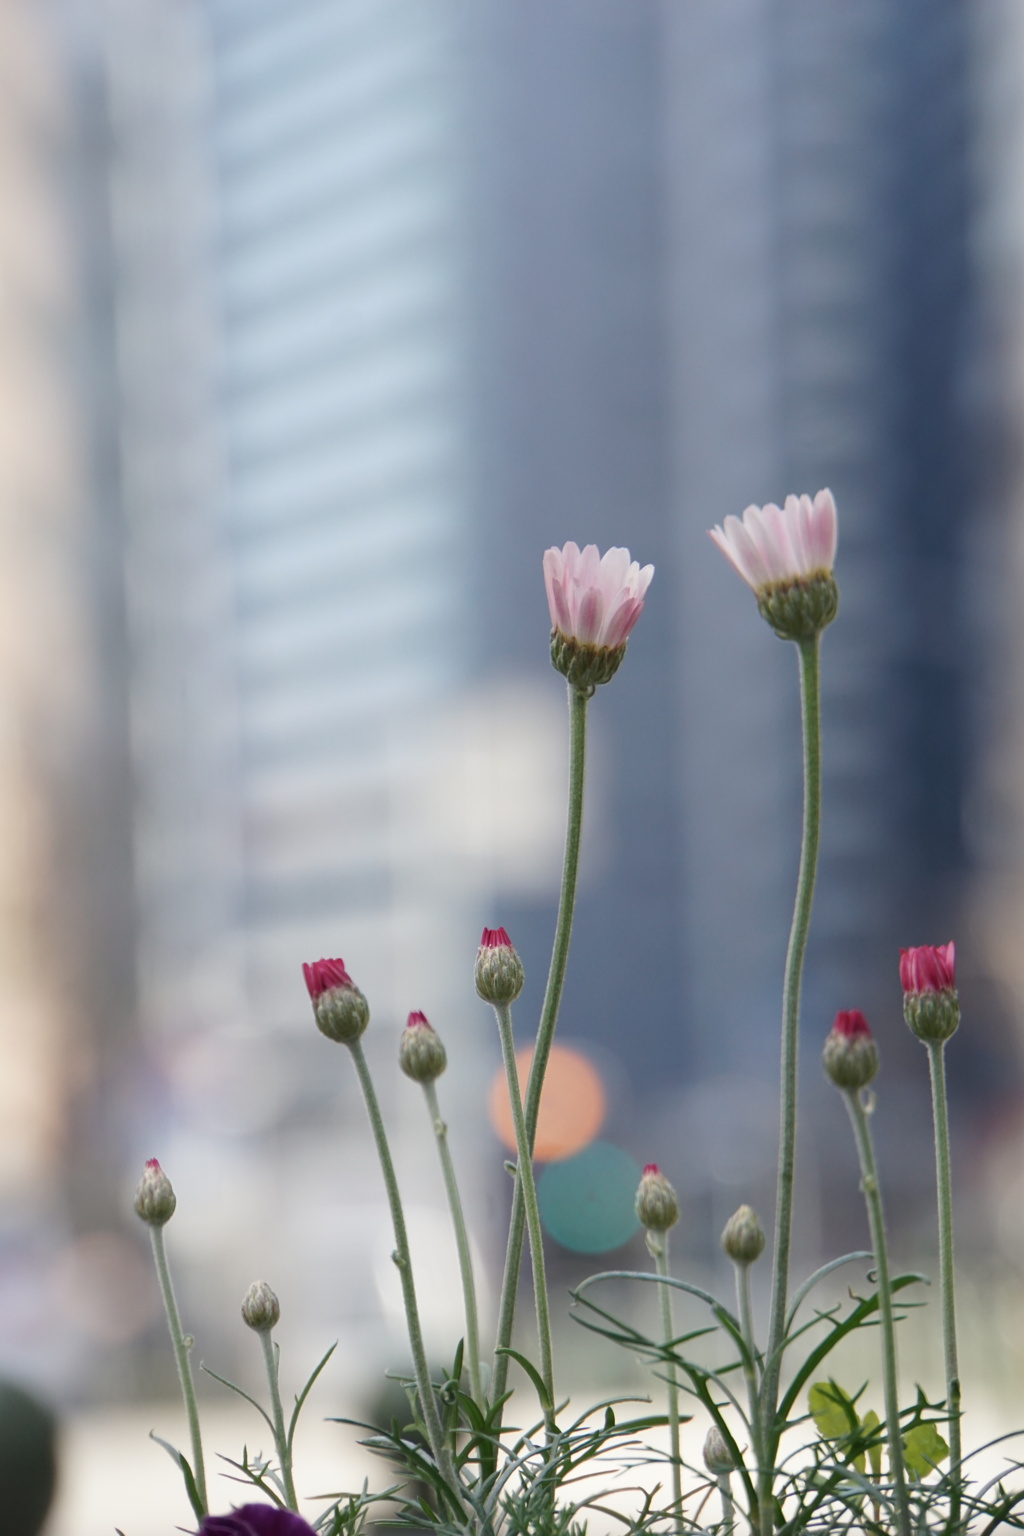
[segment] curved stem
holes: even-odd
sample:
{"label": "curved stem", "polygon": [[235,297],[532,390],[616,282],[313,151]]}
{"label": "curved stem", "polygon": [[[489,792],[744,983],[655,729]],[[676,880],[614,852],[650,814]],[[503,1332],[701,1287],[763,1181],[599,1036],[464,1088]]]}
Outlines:
{"label": "curved stem", "polygon": [[355,1066],[375,1141],[390,1208],[395,1240],[394,1260],[400,1275],[409,1338],[418,1390],[428,1441],[436,1463],[453,1490],[457,1490],[453,1467],[446,1445],[429,1372],[420,1322],[410,1254],[402,1204],[381,1112],[360,1039],[348,1045]]}
{"label": "curved stem", "polygon": [[[543,1080],[556,1026],[569,949],[575,901],[583,811],[588,693],[570,686],[568,690],[570,717],[570,753],[567,822],[561,887],[551,959],[526,1094],[525,1116],[530,1149],[534,1143]],[[525,1213],[521,1181],[515,1184],[500,1302],[493,1376],[493,1397],[496,1402],[505,1394],[508,1366],[507,1350],[511,1343],[521,1263]]]}
{"label": "curved stem", "polygon": [[298,1512],[298,1506],[293,1476],[291,1451],[285,1427],[279,1382],[279,1350],[273,1340],[269,1329],[260,1329],[259,1336],[263,1352],[270,1394],[275,1438],[287,1506],[293,1511]]}
{"label": "curved stem", "polygon": [[960,1410],[961,1396],[957,1351],[950,1153],[944,1061],[945,1042],[928,1042],[935,1139],[937,1196],[940,1255],[940,1276],[947,1406],[950,1442],[950,1530],[957,1531],[960,1514],[961,1438]]}
{"label": "curved stem", "polygon": [[480,1357],[478,1311],[471,1253],[461,1200],[447,1136],[447,1126],[440,1113],[435,1083],[431,1081],[422,1084],[436,1140],[456,1242],[463,1291],[466,1328],[466,1344],[471,1392],[478,1405],[483,1403]]}
{"label": "curved stem", "polygon": [[859,1092],[847,1089],[843,1094],[853,1127],[857,1145],[876,1267],[882,1340],[884,1399],[891,1474],[895,1487],[896,1513],[900,1536],[910,1536],[910,1521],[899,1414],[895,1336],[890,1277],[882,1200],[867,1116]]}
{"label": "curved stem", "polygon": [[544,1407],[544,1417],[549,1430],[554,1429],[554,1384],[549,1311],[543,1248],[543,1240],[532,1165],[532,1149],[528,1135],[518,1077],[509,1006],[494,1004],[494,1010],[498,1024],[517,1145],[518,1163],[516,1181],[522,1192],[531,1253],[540,1356],[540,1373],[549,1400]]}
{"label": "curved stem", "polygon": [[[667,1400],[672,1468],[673,1509],[674,1525],[677,1536],[683,1531],[680,1434],[678,1381],[675,1364],[668,1360],[666,1364],[667,1386]],[[654,1233],[649,1231],[647,1235],[648,1248],[655,1260],[657,1274],[665,1282],[669,1276],[669,1232]],[[664,1283],[658,1286],[663,1338],[666,1348],[670,1347],[675,1337],[672,1309],[671,1287]]]}
{"label": "curved stem", "polygon": [[[804,958],[814,893],[820,829],[821,781],[819,692],[819,636],[798,642],[803,751],[803,826],[797,886],[785,966],[782,1003],[782,1034],[780,1084],[780,1127],[771,1308],[763,1390],[763,1440],[767,1461],[773,1462],[776,1443],[774,1421],[785,1330],[792,1220],[795,1155],[800,994]],[[772,1517],[771,1466],[760,1490],[762,1529],[767,1535]]]}
{"label": "curved stem", "polygon": [[198,1411],[189,1358],[191,1340],[187,1341],[182,1329],[166,1255],[162,1226],[151,1224],[149,1228],[158,1280],[173,1347],[191,1441],[195,1486],[204,1514],[208,1513],[208,1499]]}

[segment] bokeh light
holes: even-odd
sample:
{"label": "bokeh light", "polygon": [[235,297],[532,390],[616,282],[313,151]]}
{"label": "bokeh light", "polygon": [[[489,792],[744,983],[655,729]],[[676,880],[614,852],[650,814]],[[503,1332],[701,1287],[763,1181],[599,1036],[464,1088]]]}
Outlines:
{"label": "bokeh light", "polygon": [[594,1141],[576,1156],[549,1165],[538,1179],[538,1200],[542,1222],[548,1234],[564,1247],[575,1252],[592,1254],[619,1247],[630,1239],[639,1226],[633,1205],[641,1172],[638,1164],[623,1150],[603,1141]]}
{"label": "bokeh light", "polygon": [[[603,1124],[606,1106],[606,1093],[599,1072],[590,1059],[577,1049],[554,1044],[549,1056],[541,1099],[535,1143],[535,1156],[538,1161],[550,1162],[571,1157],[594,1139]],[[503,1068],[494,1076],[489,1093],[488,1108],[492,1126],[505,1147],[514,1152],[516,1144],[505,1074]],[[524,1096],[533,1053],[531,1046],[517,1052],[516,1062],[521,1092]]]}

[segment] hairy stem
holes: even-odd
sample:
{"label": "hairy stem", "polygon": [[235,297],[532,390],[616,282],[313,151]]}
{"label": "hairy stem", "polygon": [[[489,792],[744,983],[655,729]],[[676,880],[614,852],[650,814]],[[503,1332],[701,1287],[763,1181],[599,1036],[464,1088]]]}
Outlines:
{"label": "hairy stem", "polygon": [[507,1005],[495,1004],[494,1009],[498,1024],[517,1146],[518,1162],[516,1182],[522,1192],[531,1253],[540,1357],[540,1373],[548,1398],[543,1412],[548,1429],[553,1430],[554,1388],[549,1308],[544,1260],[543,1241],[532,1163],[532,1146],[528,1134],[519,1083],[512,1030],[510,1009]]}
{"label": "hairy stem", "polygon": [[431,1081],[422,1084],[435,1135],[456,1242],[463,1291],[466,1328],[466,1345],[471,1393],[477,1404],[483,1404],[477,1299],[471,1253],[461,1200],[447,1136],[447,1125],[441,1116],[435,1084]]}
{"label": "hairy stem", "polygon": [[165,1250],[162,1225],[150,1224],[149,1228],[156,1270],[174,1353],[190,1436],[194,1477],[197,1494],[204,1514],[209,1512],[204,1461],[198,1411],[189,1357],[192,1341],[184,1335],[176,1302]]}
{"label": "hairy stem", "polygon": [[909,1536],[911,1530],[898,1402],[896,1348],[890,1276],[882,1200],[867,1114],[860,1095],[856,1090],[846,1090],[843,1095],[848,1109],[856,1140],[874,1253],[877,1280],[882,1341],[884,1398],[890,1465],[895,1491],[897,1524],[901,1536]]}
{"label": "hairy stem", "polygon": [[734,1528],[734,1505],[731,1493],[731,1482],[730,1473],[719,1474],[717,1480],[722,1508],[722,1530],[723,1536],[732,1536]]}
{"label": "hairy stem", "polygon": [[291,1451],[285,1426],[279,1381],[279,1349],[272,1338],[270,1329],[259,1329],[259,1335],[264,1357],[270,1395],[275,1439],[287,1506],[293,1511],[298,1512],[298,1506],[293,1476]]}
{"label": "hairy stem", "polygon": [[[583,811],[588,693],[570,686],[568,692],[570,719],[570,753],[567,822],[561,887],[551,959],[526,1094],[525,1117],[530,1149],[534,1144],[543,1080],[556,1026],[568,955],[575,901]],[[508,1368],[507,1350],[511,1343],[521,1263],[525,1218],[523,1186],[518,1179],[515,1184],[500,1302],[493,1377],[493,1399],[497,1401],[505,1394]]]}
{"label": "hairy stem", "polygon": [[940,1276],[947,1406],[950,1443],[950,1526],[952,1531],[957,1531],[960,1515],[961,1437],[960,1409],[961,1395],[957,1350],[950,1152],[944,1060],[945,1042],[928,1042],[934,1124],[940,1260]]}
{"label": "hairy stem", "polygon": [[361,1042],[357,1039],[349,1045],[371,1125],[389,1203],[395,1241],[394,1260],[399,1271],[417,1388],[429,1444],[436,1463],[453,1490],[457,1490],[453,1467],[444,1437],[428,1366],[420,1321],[403,1208],[382,1116]]}
{"label": "hairy stem", "polygon": [[738,1310],[742,1336],[750,1359],[744,1362],[744,1373],[747,1384],[751,1434],[759,1475],[763,1473],[763,1454],[760,1418],[760,1399],[758,1375],[758,1357],[753,1324],[750,1283],[750,1265],[746,1263],[734,1263]]}
{"label": "hairy stem", "polygon": [[762,1390],[763,1440],[768,1466],[762,1469],[760,1501],[763,1536],[771,1536],[773,1503],[771,1487],[776,1440],[774,1428],[787,1308],[795,1162],[799,1020],[801,981],[814,892],[820,829],[821,781],[819,686],[819,636],[798,642],[803,751],[803,825],[797,886],[786,959],[783,985],[780,1090],[780,1126],[771,1307],[765,1372]]}
{"label": "hairy stem", "polygon": [[[667,1397],[672,1475],[674,1530],[680,1536],[684,1528],[682,1505],[680,1429],[678,1380],[675,1363],[666,1361]],[[648,1248],[655,1260],[656,1271],[663,1282],[669,1278],[669,1233],[665,1231],[660,1233],[648,1232],[647,1239]],[[658,1285],[660,1304],[663,1341],[667,1349],[675,1338],[672,1310],[671,1287],[666,1283]]]}

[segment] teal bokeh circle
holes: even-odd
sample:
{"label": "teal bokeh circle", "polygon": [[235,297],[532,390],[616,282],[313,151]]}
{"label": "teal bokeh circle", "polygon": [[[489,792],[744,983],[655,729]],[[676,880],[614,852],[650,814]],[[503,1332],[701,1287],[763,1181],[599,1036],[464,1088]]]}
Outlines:
{"label": "teal bokeh circle", "polygon": [[633,1206],[641,1175],[639,1165],[621,1149],[598,1139],[575,1156],[547,1165],[537,1183],[538,1200],[542,1222],[549,1235],[565,1248],[579,1253],[600,1253],[616,1248],[628,1241],[639,1225]]}

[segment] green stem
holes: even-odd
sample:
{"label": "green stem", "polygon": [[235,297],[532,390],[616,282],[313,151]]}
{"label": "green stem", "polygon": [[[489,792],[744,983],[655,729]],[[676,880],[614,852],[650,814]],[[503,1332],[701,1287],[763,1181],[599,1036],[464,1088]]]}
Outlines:
{"label": "green stem", "polygon": [[747,1383],[751,1434],[759,1475],[763,1474],[762,1441],[760,1419],[760,1404],[757,1362],[758,1358],[753,1323],[750,1284],[750,1265],[746,1263],[734,1263],[739,1316],[741,1331],[749,1357],[749,1362],[744,1362],[744,1373]]}
{"label": "green stem", "polygon": [[263,1352],[271,1400],[275,1439],[287,1505],[293,1511],[298,1512],[298,1506],[293,1476],[291,1452],[285,1427],[279,1382],[279,1350],[272,1338],[270,1329],[259,1329],[259,1336]]}
{"label": "green stem", "polygon": [[[666,1361],[667,1400],[672,1468],[673,1507],[674,1525],[677,1536],[681,1536],[684,1526],[682,1510],[681,1461],[678,1381],[675,1363]],[[665,1283],[669,1277],[669,1231],[658,1233],[649,1231],[647,1235],[648,1248],[655,1260],[657,1274]],[[671,1288],[667,1283],[658,1285],[663,1338],[666,1348],[670,1347],[675,1337],[672,1309]]]}
{"label": "green stem", "polygon": [[373,1133],[390,1208],[395,1240],[394,1260],[399,1271],[417,1387],[429,1444],[437,1466],[453,1490],[457,1489],[454,1471],[445,1441],[429,1371],[420,1322],[412,1267],[402,1204],[381,1112],[361,1043],[358,1039],[349,1044]]}
{"label": "green stem", "polygon": [[[567,822],[561,887],[552,953],[528,1083],[525,1107],[526,1124],[531,1152],[534,1143],[543,1080],[556,1026],[569,949],[575,901],[583,811],[586,744],[587,707],[590,693],[568,686],[570,718],[570,753]],[[515,1183],[499,1311],[493,1378],[493,1400],[498,1402],[505,1393],[508,1368],[507,1350],[511,1344],[521,1263],[525,1214],[521,1181]]]}
{"label": "green stem", "polygon": [[895,1487],[896,1511],[900,1536],[910,1536],[910,1521],[899,1414],[895,1336],[891,1286],[882,1200],[867,1115],[860,1094],[855,1090],[845,1090],[844,1095],[856,1139],[862,1177],[861,1182],[867,1208],[876,1268],[882,1341],[884,1398],[891,1473]]}
{"label": "green stem", "polygon": [[527,1129],[519,1083],[512,1030],[510,1009],[507,1005],[495,1004],[494,1009],[498,1024],[516,1139],[518,1159],[516,1183],[522,1190],[532,1263],[540,1357],[540,1373],[549,1401],[544,1407],[544,1415],[549,1431],[554,1429],[554,1383],[549,1311],[541,1226],[532,1163],[532,1149]]}
{"label": "green stem", "polygon": [[960,1413],[961,1395],[957,1350],[950,1152],[944,1060],[945,1042],[928,1042],[935,1139],[941,1290],[946,1390],[950,1443],[950,1527],[955,1532],[958,1528],[960,1513],[961,1433]]}
{"label": "green stem", "polygon": [[192,1341],[186,1339],[181,1324],[166,1256],[162,1225],[150,1224],[150,1232],[156,1270],[176,1362],[190,1436],[195,1486],[204,1515],[209,1510],[199,1417],[189,1358]]}
{"label": "green stem", "polygon": [[782,1029],[780,1087],[780,1127],[771,1308],[763,1390],[763,1439],[768,1467],[763,1469],[760,1499],[763,1536],[768,1536],[772,1528],[772,1466],[777,1439],[774,1422],[785,1333],[792,1221],[795,1156],[800,990],[814,892],[820,831],[821,779],[819,688],[819,637],[798,641],[803,751],[803,825],[797,886],[785,966],[782,1002]]}
{"label": "green stem", "polygon": [[471,1391],[475,1402],[483,1404],[477,1301],[471,1253],[461,1200],[447,1136],[447,1125],[441,1115],[434,1081],[428,1081],[422,1085],[436,1140],[456,1242],[464,1299],[468,1364]]}
{"label": "green stem", "polygon": [[723,1536],[731,1536],[734,1529],[734,1506],[731,1491],[731,1481],[730,1474],[726,1473],[718,1475],[717,1481],[721,1499],[723,1520],[722,1525]]}

